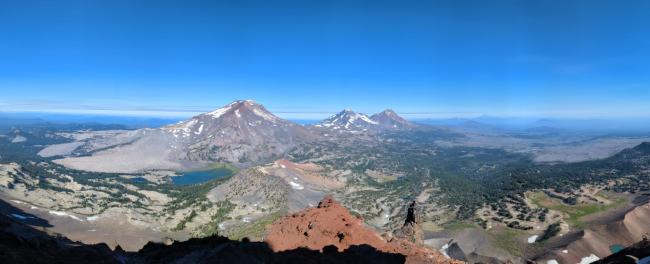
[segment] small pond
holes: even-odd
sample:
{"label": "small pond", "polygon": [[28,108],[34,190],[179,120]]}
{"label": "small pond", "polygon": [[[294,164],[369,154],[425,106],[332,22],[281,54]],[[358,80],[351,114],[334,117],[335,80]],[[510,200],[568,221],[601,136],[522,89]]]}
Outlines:
{"label": "small pond", "polygon": [[136,177],[129,179],[133,182],[138,183],[149,183],[149,181],[142,177]]}

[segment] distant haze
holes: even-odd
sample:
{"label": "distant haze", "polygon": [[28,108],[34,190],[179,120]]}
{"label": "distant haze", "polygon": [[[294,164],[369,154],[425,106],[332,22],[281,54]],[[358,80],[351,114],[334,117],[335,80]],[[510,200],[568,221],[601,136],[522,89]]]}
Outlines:
{"label": "distant haze", "polygon": [[[546,128],[555,128],[569,131],[609,133],[650,133],[650,118],[563,118],[541,117],[514,117],[482,116],[461,118],[457,117],[421,118],[414,118],[410,115],[401,114],[407,119],[418,123],[437,126],[467,128],[471,126],[479,126],[483,129],[492,128],[515,130],[524,130]],[[171,117],[118,115],[103,114],[99,115],[89,114],[26,112],[17,113],[13,112],[0,112],[0,127],[24,124],[31,124],[41,122],[68,123],[94,123],[123,125],[129,128],[137,128],[148,127],[153,128],[176,123],[195,115],[191,113],[184,113],[184,115]],[[281,113],[277,115],[301,125],[311,125],[319,122],[325,118],[293,118]]]}

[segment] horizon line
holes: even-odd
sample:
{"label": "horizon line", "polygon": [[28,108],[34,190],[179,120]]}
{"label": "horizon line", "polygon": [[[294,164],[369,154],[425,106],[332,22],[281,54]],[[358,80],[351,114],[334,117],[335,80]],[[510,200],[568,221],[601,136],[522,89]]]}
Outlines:
{"label": "horizon line", "polygon": [[[474,119],[483,117],[486,118],[511,118],[518,119],[535,118],[542,119],[546,118],[563,119],[650,119],[650,115],[645,116],[639,115],[620,115],[586,114],[578,114],[556,113],[552,114],[530,113],[515,114],[505,113],[493,113],[450,111],[434,111],[402,112],[396,111],[399,115],[410,116],[410,120],[437,119]],[[24,109],[14,110],[0,109],[0,115],[5,114],[50,114],[88,116],[136,117],[137,118],[188,118],[205,113],[210,111],[182,109],[173,110],[149,109],[98,109],[89,110],[69,109]],[[341,111],[276,111],[268,110],[272,113],[286,119],[305,120],[321,120]],[[285,116],[287,115],[307,115],[305,116]],[[313,116],[309,117],[309,115],[323,115],[321,116]]]}

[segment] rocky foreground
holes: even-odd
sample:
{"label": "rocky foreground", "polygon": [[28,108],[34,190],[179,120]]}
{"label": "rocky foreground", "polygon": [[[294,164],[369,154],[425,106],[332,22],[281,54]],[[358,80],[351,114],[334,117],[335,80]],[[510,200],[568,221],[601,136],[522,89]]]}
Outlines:
{"label": "rocky foreground", "polygon": [[[410,206],[403,227],[393,235],[389,234],[380,235],[365,225],[360,217],[352,216],[349,211],[330,197],[326,197],[317,206],[284,217],[269,226],[265,242],[252,242],[247,239],[235,241],[219,236],[192,239],[182,242],[167,241],[163,244],[151,242],[137,252],[126,252],[119,247],[112,251],[105,243],[90,245],[72,241],[59,235],[46,232],[47,221],[29,215],[31,225],[16,220],[10,215],[0,215],[0,263],[176,263],[463,263],[450,258],[435,250],[421,246],[421,230],[418,225],[418,220],[415,202]],[[642,241],[610,257],[603,259],[600,263],[633,263],[647,256],[650,247],[645,236]]]}
{"label": "rocky foreground", "polygon": [[[285,217],[270,225],[266,241],[262,242],[252,242],[247,239],[235,241],[219,236],[203,238],[195,238],[182,242],[169,241],[165,244],[150,243],[137,252],[125,252],[119,246],[113,251],[106,244],[88,245],[46,232],[17,221],[8,216],[0,215],[0,262],[5,263],[86,263],[90,260],[94,263],[278,263],[461,263],[445,256],[437,251],[424,247],[413,242],[419,240],[402,237],[398,238],[388,234],[380,235],[365,225],[361,218],[352,216],[349,211],[330,197],[326,197],[315,207],[304,210]],[[408,230],[418,227],[416,223],[408,219],[416,219],[409,215],[405,224]],[[419,232],[401,232],[402,236],[406,234],[415,234]],[[411,216],[415,210],[409,210]]]}

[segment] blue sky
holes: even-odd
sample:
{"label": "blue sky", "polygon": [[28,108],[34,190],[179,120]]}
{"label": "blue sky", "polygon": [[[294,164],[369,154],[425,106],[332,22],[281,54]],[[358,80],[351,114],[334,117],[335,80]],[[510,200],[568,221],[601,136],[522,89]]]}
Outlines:
{"label": "blue sky", "polygon": [[410,117],[442,117],[482,115],[595,117],[650,116],[650,1],[418,1],[54,1],[4,0],[0,7],[0,111],[42,111],[148,115],[187,115],[216,108],[236,99],[254,99],[281,116],[297,118],[322,117],[344,108],[370,113],[391,108]]}

